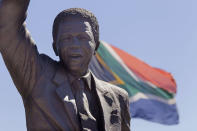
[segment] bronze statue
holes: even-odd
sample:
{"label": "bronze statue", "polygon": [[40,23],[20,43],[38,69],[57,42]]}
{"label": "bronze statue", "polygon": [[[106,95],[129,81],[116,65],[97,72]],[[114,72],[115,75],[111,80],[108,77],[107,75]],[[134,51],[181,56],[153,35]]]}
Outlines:
{"label": "bronze statue", "polygon": [[37,48],[30,36],[25,26],[24,22],[26,18],[26,11],[29,4],[29,0],[0,0],[0,51],[15,85],[23,99],[26,115],[27,131],[56,131],[54,130],[62,131],[130,131],[130,120],[128,96],[127,92],[120,88],[100,80],[95,77],[88,68],[88,65],[91,59],[99,45],[99,26],[95,16],[90,12],[84,9],[78,8],[73,8],[62,11],[55,19],[53,27],[53,48],[60,61],[55,61],[46,55],[38,53]]}

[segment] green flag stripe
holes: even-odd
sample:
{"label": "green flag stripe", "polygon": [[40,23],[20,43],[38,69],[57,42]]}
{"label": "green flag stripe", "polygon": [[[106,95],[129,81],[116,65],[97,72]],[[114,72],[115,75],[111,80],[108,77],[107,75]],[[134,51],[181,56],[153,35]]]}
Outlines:
{"label": "green flag stripe", "polygon": [[155,95],[161,97],[165,99],[168,99],[173,98],[173,94],[169,93],[166,91],[162,89],[158,88],[153,88],[145,82],[141,81],[140,82],[135,79],[129,74],[128,73],[114,57],[115,56],[112,56],[108,49],[101,43],[99,48],[98,51],[99,54],[106,64],[110,67],[112,71],[118,75],[125,83],[124,85],[118,85],[121,87],[127,90],[130,96],[132,96],[139,92],[142,92],[146,94],[150,94]]}

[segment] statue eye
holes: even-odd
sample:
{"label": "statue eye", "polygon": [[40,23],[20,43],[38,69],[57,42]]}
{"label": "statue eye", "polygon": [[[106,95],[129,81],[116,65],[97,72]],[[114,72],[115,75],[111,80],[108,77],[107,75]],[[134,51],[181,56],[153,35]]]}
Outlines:
{"label": "statue eye", "polygon": [[72,39],[72,37],[71,36],[67,36],[63,38],[63,41],[71,41]]}
{"label": "statue eye", "polygon": [[78,39],[84,41],[89,39],[85,36],[81,35],[80,35],[79,34]]}

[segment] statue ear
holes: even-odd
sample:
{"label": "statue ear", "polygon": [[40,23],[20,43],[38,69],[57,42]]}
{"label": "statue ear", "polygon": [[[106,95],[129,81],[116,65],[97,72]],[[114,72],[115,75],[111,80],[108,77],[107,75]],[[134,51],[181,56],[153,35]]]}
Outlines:
{"label": "statue ear", "polygon": [[58,52],[56,47],[56,43],[54,41],[53,43],[52,46],[53,44],[53,49],[57,57],[58,55],[59,57]]}
{"label": "statue ear", "polygon": [[96,43],[96,47],[94,53],[95,51],[95,55],[97,50],[98,50],[100,43],[100,41],[97,41]]}
{"label": "statue ear", "polygon": [[96,55],[96,51],[95,49],[93,55]]}
{"label": "statue ear", "polygon": [[95,42],[96,47],[95,47],[93,55],[96,55],[97,48],[97,44]]}

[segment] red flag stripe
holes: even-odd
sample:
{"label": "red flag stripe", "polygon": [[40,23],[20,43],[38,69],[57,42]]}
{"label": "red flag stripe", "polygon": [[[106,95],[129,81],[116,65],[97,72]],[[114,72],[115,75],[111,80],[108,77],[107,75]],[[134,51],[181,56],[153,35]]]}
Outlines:
{"label": "red flag stripe", "polygon": [[171,74],[160,69],[154,68],[145,63],[144,62],[129,54],[120,49],[117,48],[111,45],[110,45],[128,67],[129,68],[135,72],[136,74],[137,75],[144,80],[148,81],[157,86],[172,93],[176,93],[176,84]]}

